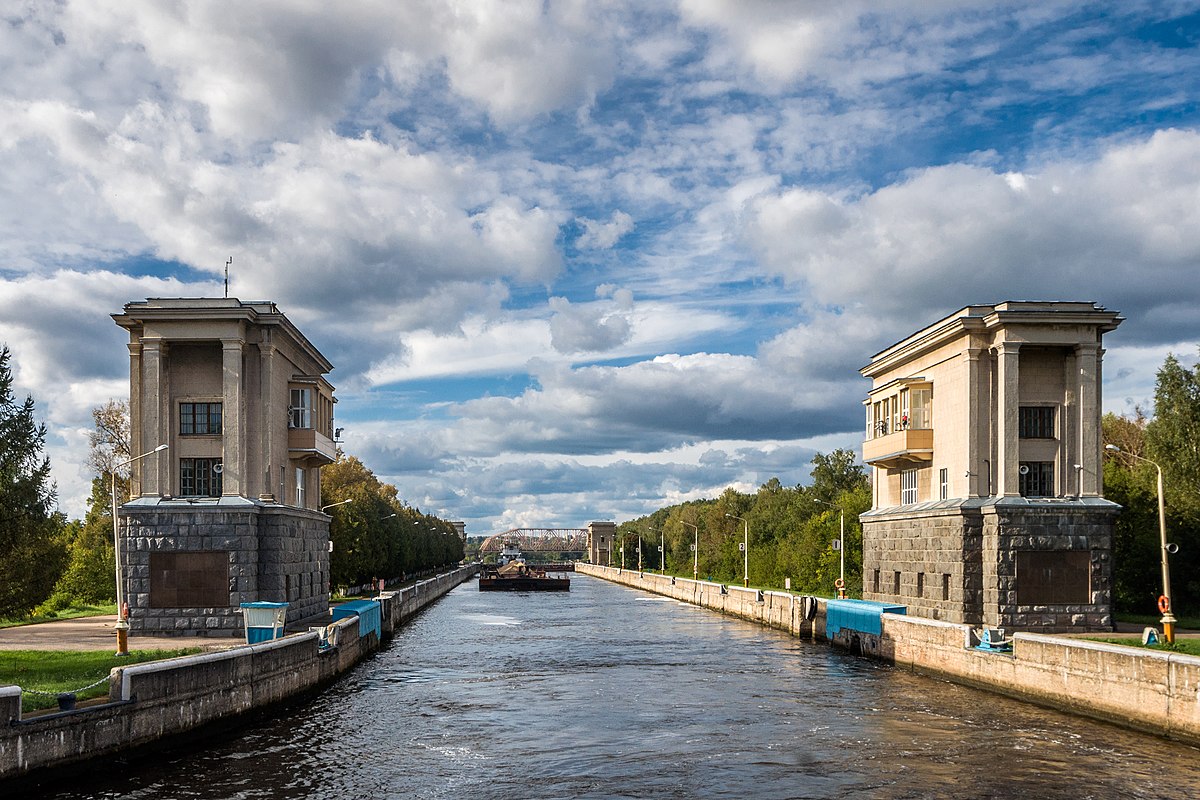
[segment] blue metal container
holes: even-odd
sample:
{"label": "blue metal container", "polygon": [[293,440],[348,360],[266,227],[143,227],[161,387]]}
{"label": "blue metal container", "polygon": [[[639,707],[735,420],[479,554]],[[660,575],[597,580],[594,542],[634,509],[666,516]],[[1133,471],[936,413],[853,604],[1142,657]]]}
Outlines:
{"label": "blue metal container", "polygon": [[240,604],[243,611],[247,644],[253,644],[282,638],[288,605],[286,602],[274,602],[261,601]]}
{"label": "blue metal container", "polygon": [[359,637],[365,636],[369,631],[374,631],[379,638],[382,634],[381,613],[381,607],[379,602],[375,600],[358,600],[344,603],[330,608],[333,620],[345,619],[357,615],[359,619]]}
{"label": "blue metal container", "polygon": [[906,606],[859,600],[841,600],[831,599],[826,602],[826,638],[833,640],[843,630],[872,635],[878,637],[882,632],[881,614],[885,613],[906,614]]}

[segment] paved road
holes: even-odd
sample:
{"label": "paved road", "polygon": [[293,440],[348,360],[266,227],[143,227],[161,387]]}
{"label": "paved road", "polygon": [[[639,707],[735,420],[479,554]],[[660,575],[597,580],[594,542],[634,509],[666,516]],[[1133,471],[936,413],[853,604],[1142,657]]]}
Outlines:
{"label": "paved road", "polygon": [[[40,623],[0,629],[0,650],[78,650],[85,651],[116,650],[115,620],[112,615]],[[195,636],[177,637],[130,634],[128,644],[130,650],[180,649],[197,647],[207,650],[224,649],[245,643],[243,638],[226,636],[201,637]]]}

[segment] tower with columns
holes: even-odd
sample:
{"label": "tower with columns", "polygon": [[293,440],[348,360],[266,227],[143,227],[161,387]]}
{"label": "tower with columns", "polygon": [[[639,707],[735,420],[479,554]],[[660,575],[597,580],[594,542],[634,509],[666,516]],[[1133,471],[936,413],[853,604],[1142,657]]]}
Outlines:
{"label": "tower with columns", "polygon": [[1089,302],[1007,302],[994,305],[968,306],[876,354],[860,372],[873,382],[865,404],[866,424],[863,459],[872,469],[873,508],[862,516],[864,544],[864,598],[906,605],[911,613],[957,622],[1039,631],[1111,630],[1111,529],[1119,507],[1103,498],[1100,425],[1102,337],[1123,322],[1119,314]]}
{"label": "tower with columns", "polygon": [[241,626],[240,603],[255,601],[288,601],[290,619],[322,613],[328,602],[328,516],[321,512],[319,469],[334,460],[333,388],[325,377],[333,366],[272,302],[245,302],[232,298],[173,298],[128,303],[113,320],[129,334],[131,451],[135,456],[168,446],[132,465],[131,495],[120,509],[120,538],[123,586],[131,608],[130,629],[185,633],[229,632]]}

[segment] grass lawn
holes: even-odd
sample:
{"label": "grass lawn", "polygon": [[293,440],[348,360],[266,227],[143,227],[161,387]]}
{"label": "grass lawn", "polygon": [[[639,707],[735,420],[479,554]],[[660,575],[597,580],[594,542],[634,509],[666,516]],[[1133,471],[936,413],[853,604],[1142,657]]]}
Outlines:
{"label": "grass lawn", "polygon": [[1085,637],[1090,640],[1149,649],[1167,652],[1176,652],[1200,656],[1200,639],[1186,639],[1176,638],[1174,645],[1170,646],[1164,644],[1149,646],[1142,645],[1140,636],[1129,636],[1123,637],[1110,636],[1106,637]]}
{"label": "grass lawn", "polygon": [[[1152,627],[1159,627],[1162,614],[1148,614],[1142,615],[1121,613],[1116,615],[1117,621]],[[1176,615],[1177,621],[1175,625],[1176,629],[1187,629],[1200,630],[1200,617]]]}
{"label": "grass lawn", "polygon": [[[81,651],[0,651],[0,685],[19,685],[22,689],[22,713],[40,709],[57,707],[57,693],[72,692],[107,677],[113,667],[198,653],[200,648],[174,650],[153,650],[131,651],[128,656],[118,657],[109,652]],[[98,685],[76,695],[78,701],[109,695],[108,681],[104,680]],[[30,690],[51,693],[47,694],[33,694]]]}
{"label": "grass lawn", "polygon": [[51,621],[103,615],[116,615],[116,603],[98,606],[88,605],[74,607],[60,611],[51,616],[30,616],[18,618],[0,618],[0,628],[5,628]]}

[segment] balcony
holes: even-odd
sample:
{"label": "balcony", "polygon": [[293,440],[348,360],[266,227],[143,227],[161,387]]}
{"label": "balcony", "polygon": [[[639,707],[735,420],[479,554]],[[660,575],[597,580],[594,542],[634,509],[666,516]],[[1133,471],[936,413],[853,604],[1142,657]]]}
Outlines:
{"label": "balcony", "polygon": [[306,455],[323,463],[331,463],[336,460],[336,447],[333,440],[312,428],[290,428],[288,432],[288,446],[290,458],[301,458]]}
{"label": "balcony", "polygon": [[908,428],[865,440],[863,446],[863,461],[873,466],[887,468],[902,468],[933,461],[933,430],[929,428]]}

